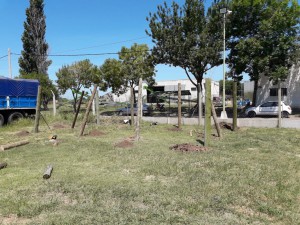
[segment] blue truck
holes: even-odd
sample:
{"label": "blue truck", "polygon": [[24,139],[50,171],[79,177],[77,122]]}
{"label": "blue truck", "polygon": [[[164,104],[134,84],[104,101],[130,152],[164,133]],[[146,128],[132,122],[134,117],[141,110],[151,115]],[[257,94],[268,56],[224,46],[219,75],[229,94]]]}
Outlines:
{"label": "blue truck", "polygon": [[12,79],[0,76],[0,128],[4,123],[9,123],[17,119],[22,118],[26,116],[30,116],[35,115],[39,82],[38,80],[20,79]]}

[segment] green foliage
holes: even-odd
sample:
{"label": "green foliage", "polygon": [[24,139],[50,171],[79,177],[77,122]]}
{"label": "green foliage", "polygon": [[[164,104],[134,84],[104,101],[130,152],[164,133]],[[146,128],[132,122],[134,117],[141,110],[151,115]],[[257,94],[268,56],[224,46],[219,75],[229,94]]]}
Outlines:
{"label": "green foliage", "polygon": [[46,25],[44,11],[44,0],[30,0],[30,6],[26,10],[26,20],[24,23],[24,32],[22,38],[23,46],[23,50],[19,59],[20,73],[22,77],[26,78],[27,75],[31,73],[42,74],[47,74],[48,68],[51,63],[51,61],[47,59],[48,44],[45,41]]}
{"label": "green foliage", "polygon": [[[232,95],[233,86],[234,82],[234,80],[225,80],[225,94],[228,95]],[[243,83],[237,82],[237,91],[238,95],[242,95],[243,89]],[[222,93],[223,87],[223,80],[220,80],[219,83],[219,92]]]}
{"label": "green foliage", "polygon": [[51,81],[48,76],[48,68],[51,63],[47,58],[48,45],[45,40],[46,26],[44,11],[44,0],[30,0],[30,6],[26,10],[26,20],[24,23],[24,32],[22,37],[23,47],[19,60],[20,74],[20,78],[31,79],[38,79],[42,88],[42,104],[44,109],[48,109],[48,102],[52,99],[52,95],[51,90],[57,95],[57,91],[55,87]]}
{"label": "green foliage", "polygon": [[56,74],[57,78],[58,78],[57,82],[58,88],[61,94],[63,94],[70,89],[74,100],[73,107],[74,111],[76,111],[76,106],[80,93],[83,88],[90,88],[94,84],[98,84],[101,90],[105,90],[106,88],[105,82],[103,82],[103,78],[101,73],[98,68],[94,65],[88,60],[81,60],[83,61],[76,62],[71,65],[66,65],[61,68]]}
{"label": "green foliage", "polygon": [[127,86],[123,86],[123,85],[125,82],[124,78],[124,74],[122,70],[122,62],[116,59],[107,59],[101,67],[100,66],[100,71],[102,71],[104,75],[104,79],[105,79],[108,85],[108,86],[112,88],[112,92],[118,95],[125,93],[126,91]]}
{"label": "green foliage", "polygon": [[119,53],[119,59],[107,59],[104,63],[100,68],[104,75],[104,78],[112,89],[113,93],[120,95],[126,92],[129,88],[133,88],[137,86],[140,77],[150,85],[154,83],[155,72],[151,57],[149,53],[149,47],[145,44],[136,44],[136,43],[129,48],[123,47]]}
{"label": "green foliage", "polygon": [[204,0],[186,0],[184,5],[181,7],[176,3],[174,1],[170,7],[165,3],[157,7],[157,12],[153,14],[151,12],[147,20],[149,22],[150,32],[146,31],[151,38],[155,45],[152,52],[154,63],[157,64],[162,63],[180,67],[184,69],[188,77],[190,78],[189,72],[193,74],[197,81],[197,83],[202,83],[203,75],[211,68],[221,63],[221,57],[220,52],[222,49],[221,20],[218,9],[214,3],[205,14],[204,4]]}
{"label": "green foliage", "polygon": [[299,48],[299,29],[300,9],[297,1],[291,0],[276,0],[272,1],[264,0],[248,1],[232,0],[230,6],[233,12],[228,23],[228,31],[229,41],[228,45],[230,49],[229,60],[229,66],[237,74],[241,74],[245,72],[249,74],[251,80],[257,81],[261,75],[267,76],[276,82],[278,79],[285,80],[288,75],[288,71],[297,58],[295,53]]}

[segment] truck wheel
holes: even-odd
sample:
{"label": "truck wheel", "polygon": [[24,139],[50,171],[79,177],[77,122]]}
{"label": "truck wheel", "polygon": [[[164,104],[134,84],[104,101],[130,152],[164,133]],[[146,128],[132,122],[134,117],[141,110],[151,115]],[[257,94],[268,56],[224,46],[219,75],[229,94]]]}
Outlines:
{"label": "truck wheel", "polygon": [[11,114],[10,115],[8,118],[8,123],[10,123],[19,119],[23,118],[24,117],[22,113],[18,112],[15,112]]}
{"label": "truck wheel", "polygon": [[0,127],[2,127],[4,123],[4,117],[1,113],[0,115]]}
{"label": "truck wheel", "polygon": [[289,113],[287,111],[283,111],[282,114],[282,116],[280,117],[284,118],[288,118],[289,117]]}

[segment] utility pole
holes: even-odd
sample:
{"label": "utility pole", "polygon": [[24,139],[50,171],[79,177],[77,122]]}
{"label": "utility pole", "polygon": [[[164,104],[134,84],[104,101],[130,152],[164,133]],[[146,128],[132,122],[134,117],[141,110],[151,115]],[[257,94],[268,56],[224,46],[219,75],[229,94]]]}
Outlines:
{"label": "utility pole", "polygon": [[53,116],[56,116],[56,98],[54,93],[51,89],[50,91],[52,92],[53,98]]}
{"label": "utility pole", "polygon": [[8,52],[8,65],[9,77],[12,78],[12,74],[11,59],[11,51],[9,47]]}

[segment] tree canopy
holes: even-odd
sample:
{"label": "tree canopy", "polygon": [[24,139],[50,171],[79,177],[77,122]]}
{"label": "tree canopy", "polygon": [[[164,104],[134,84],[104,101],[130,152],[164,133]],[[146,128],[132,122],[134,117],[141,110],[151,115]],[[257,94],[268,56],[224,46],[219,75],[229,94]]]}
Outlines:
{"label": "tree canopy", "polygon": [[46,29],[46,25],[44,11],[44,0],[30,0],[30,4],[26,11],[26,20],[24,23],[24,31],[22,36],[23,48],[21,55],[19,59],[20,75],[21,78],[30,79],[38,79],[42,88],[41,96],[43,108],[47,110],[47,106],[50,99],[52,99],[52,94],[51,90],[57,95],[57,90],[48,76],[48,68],[51,63],[47,56],[48,52],[48,45],[45,40]]}
{"label": "tree canopy", "polygon": [[190,77],[189,72],[195,77],[198,83],[202,84],[204,74],[213,67],[221,64],[222,39],[221,26],[222,19],[214,3],[205,13],[204,0],[186,0],[184,5],[180,6],[174,1],[170,7],[165,3],[157,7],[157,12],[151,13],[147,19],[149,22],[150,31],[145,31],[152,39],[155,45],[152,52],[153,58],[155,64],[167,64],[183,68],[193,84],[196,85]]}
{"label": "tree canopy", "polygon": [[74,102],[73,107],[74,111],[76,111],[76,106],[80,92],[84,88],[88,88],[92,86],[92,84],[98,84],[101,89],[104,90],[107,88],[102,78],[102,76],[98,68],[94,65],[88,60],[81,60],[83,61],[76,62],[71,65],[64,65],[56,74],[57,78],[58,78],[57,82],[58,88],[61,94],[65,94],[67,90],[71,90]]}
{"label": "tree canopy", "polygon": [[228,61],[230,67],[234,74],[240,75],[246,72],[255,83],[253,98],[253,102],[255,105],[256,97],[257,83],[262,75],[267,76],[276,83],[279,79],[284,81],[288,75],[290,68],[297,58],[296,53],[299,48],[299,19],[300,11],[297,1],[291,0],[276,0],[272,1],[264,0],[248,1],[232,0],[229,5],[230,9],[233,11],[228,24],[228,46],[230,50]]}
{"label": "tree canopy", "polygon": [[26,20],[24,23],[24,32],[22,38],[23,45],[23,49],[21,53],[21,57],[19,59],[20,73],[22,77],[26,78],[26,75],[31,73],[42,74],[47,74],[48,68],[51,63],[47,58],[48,45],[45,40],[46,29],[46,25],[44,11],[44,0],[30,0],[30,6],[26,10]]}
{"label": "tree canopy", "polygon": [[129,88],[133,88],[138,85],[139,79],[140,77],[150,85],[154,83],[155,69],[150,55],[148,46],[145,44],[134,44],[129,48],[123,47],[119,53],[119,59],[107,59],[104,63],[100,68],[108,84],[108,86],[112,88],[113,93],[118,94],[122,94],[126,92]]}

